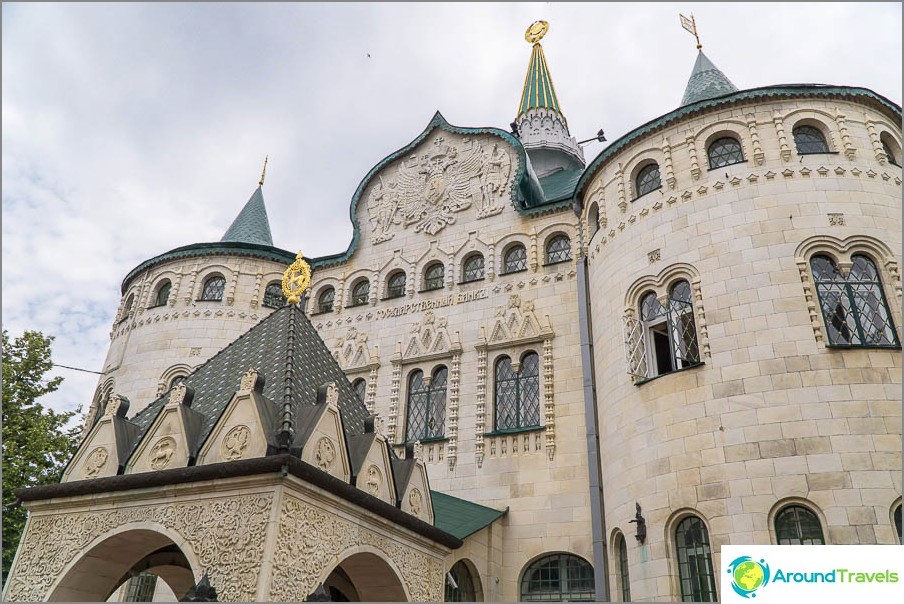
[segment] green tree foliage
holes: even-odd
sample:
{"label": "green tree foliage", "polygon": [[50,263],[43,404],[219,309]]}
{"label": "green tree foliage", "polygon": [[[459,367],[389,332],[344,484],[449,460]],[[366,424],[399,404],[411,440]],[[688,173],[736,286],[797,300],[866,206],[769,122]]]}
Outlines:
{"label": "green tree foliage", "polygon": [[77,429],[66,429],[66,425],[75,413],[58,413],[44,407],[37,402],[40,397],[58,389],[63,378],[46,379],[45,374],[52,368],[51,351],[52,338],[35,331],[28,331],[11,341],[5,328],[2,333],[2,572],[4,584],[28,514],[23,506],[9,508],[16,500],[15,491],[21,488],[56,482],[60,479],[62,468],[77,446]]}

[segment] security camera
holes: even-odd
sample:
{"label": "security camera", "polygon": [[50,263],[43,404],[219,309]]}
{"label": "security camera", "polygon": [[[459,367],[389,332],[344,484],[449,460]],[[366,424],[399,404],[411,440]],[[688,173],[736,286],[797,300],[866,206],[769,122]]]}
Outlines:
{"label": "security camera", "polygon": [[458,586],[451,573],[452,572],[447,572],[446,577],[446,581],[449,587],[453,589],[458,589]]}

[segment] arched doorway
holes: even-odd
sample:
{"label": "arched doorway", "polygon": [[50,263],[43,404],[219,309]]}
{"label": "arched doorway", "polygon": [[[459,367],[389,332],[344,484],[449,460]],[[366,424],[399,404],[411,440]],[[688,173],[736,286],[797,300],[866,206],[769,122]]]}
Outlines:
{"label": "arched doorway", "polygon": [[177,597],[184,595],[195,582],[189,561],[183,551],[165,534],[150,529],[133,529],[119,532],[104,539],[83,553],[68,569],[52,589],[47,601],[105,601],[127,580],[144,572],[151,572],[167,583]]}
{"label": "arched doorway", "polygon": [[345,558],[329,575],[323,583],[324,588],[333,601],[405,602],[409,600],[396,570],[386,561],[377,554],[370,552],[360,552]]}

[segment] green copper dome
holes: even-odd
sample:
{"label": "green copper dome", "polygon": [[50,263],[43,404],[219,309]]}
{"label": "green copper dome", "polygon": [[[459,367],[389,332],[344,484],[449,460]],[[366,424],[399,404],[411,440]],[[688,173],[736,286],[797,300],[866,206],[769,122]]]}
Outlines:
{"label": "green copper dome", "polygon": [[221,239],[220,242],[236,242],[249,243],[269,246],[273,246],[273,242],[267,214],[261,188],[258,187]]}
{"label": "green copper dome", "polygon": [[518,114],[518,117],[533,108],[545,108],[553,110],[562,115],[542,47],[539,43],[534,43],[533,49],[526,77]]}
{"label": "green copper dome", "polygon": [[698,101],[710,99],[737,91],[737,87],[711,62],[701,50],[698,55],[681,102],[681,107]]}

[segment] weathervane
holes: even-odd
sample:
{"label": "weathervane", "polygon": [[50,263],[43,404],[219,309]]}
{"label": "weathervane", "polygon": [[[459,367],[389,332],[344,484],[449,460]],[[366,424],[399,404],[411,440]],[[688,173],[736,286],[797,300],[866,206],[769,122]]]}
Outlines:
{"label": "weathervane", "polygon": [[696,39],[697,43],[696,49],[702,50],[702,45],[700,42],[694,18],[692,13],[690,19],[680,14],[679,15],[682,27],[686,30],[694,35]]}
{"label": "weathervane", "polygon": [[298,304],[301,296],[308,287],[311,280],[311,272],[310,265],[305,261],[301,252],[299,252],[296,257],[295,261],[288,267],[284,274],[282,281],[282,289],[287,298],[288,304]]}
{"label": "weathervane", "polygon": [[538,20],[531,24],[526,31],[525,36],[526,41],[532,44],[538,44],[540,40],[545,36],[549,28],[548,22],[542,20]]}
{"label": "weathervane", "polygon": [[268,158],[268,156],[265,156],[265,161],[262,172],[261,178],[259,182],[259,186],[263,186],[264,182],[265,174]]}

